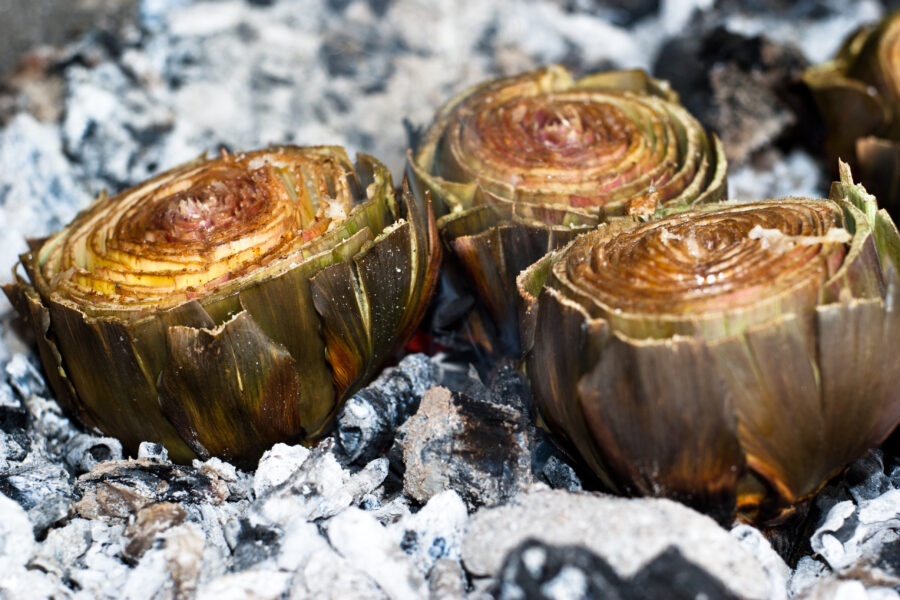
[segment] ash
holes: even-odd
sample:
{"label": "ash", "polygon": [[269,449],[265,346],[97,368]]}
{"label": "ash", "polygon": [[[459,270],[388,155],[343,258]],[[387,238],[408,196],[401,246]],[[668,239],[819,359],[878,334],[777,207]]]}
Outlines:
{"label": "ash", "polygon": [[[217,459],[175,466],[160,446],[144,443],[137,457],[124,456],[119,441],[79,429],[58,408],[4,298],[0,307],[0,598],[35,598],[585,598],[900,599],[900,463],[895,442],[859,461],[820,495],[803,521],[773,532],[740,525],[730,530],[678,503],[655,499],[627,499],[583,491],[596,487],[534,424],[526,386],[509,363],[471,368],[457,356],[409,355],[346,403],[332,436],[312,448],[275,444],[249,473]],[[809,120],[809,102],[792,83],[806,65],[830,56],[846,33],[887,10],[878,1],[572,0],[430,2],[423,0],[142,0],[137,20],[114,29],[94,30],[66,46],[35,51],[3,82],[0,112],[0,282],[29,237],[43,236],[65,224],[102,189],[114,192],[202,153],[255,148],[274,143],[340,144],[381,157],[399,176],[408,144],[443,101],[479,80],[558,61],[581,73],[612,67],[642,67],[671,80],[688,108],[723,139],[730,162],[730,196],[743,200],[790,195],[825,196],[830,175],[814,156],[823,132]]]}

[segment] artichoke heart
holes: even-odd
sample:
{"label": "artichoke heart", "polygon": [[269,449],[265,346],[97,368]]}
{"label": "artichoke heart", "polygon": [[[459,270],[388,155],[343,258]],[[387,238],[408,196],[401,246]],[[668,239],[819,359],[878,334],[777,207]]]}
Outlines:
{"label": "artichoke heart", "polygon": [[833,184],[829,200],[790,198],[752,203],[723,202],[683,210],[645,224],[622,218],[600,226],[532,265],[517,278],[525,309],[522,327],[527,370],[541,418],[611,489],[628,494],[674,497],[728,521],[738,512],[743,518],[760,522],[775,522],[814,494],[844,466],[885,439],[900,421],[900,312],[895,304],[900,263],[900,236],[889,216],[861,186],[853,183],[848,165],[841,163],[841,181]]}
{"label": "artichoke heart", "polygon": [[708,137],[698,122],[685,110],[667,83],[651,78],[641,70],[604,72],[577,79],[558,65],[514,77],[489,81],[466,91],[442,107],[410,160],[414,174],[434,196],[440,234],[497,327],[505,350],[518,353],[518,310],[515,278],[519,272],[549,251],[568,243],[579,233],[590,230],[610,215],[628,214],[648,218],[670,208],[719,200],[726,194],[725,157],[717,137]]}
{"label": "artichoke heart", "polygon": [[849,35],[833,59],[811,67],[804,73],[803,80],[810,90],[826,126],[825,151],[833,165],[839,158],[849,163],[863,184],[879,199],[879,203],[896,217],[900,204],[900,152],[900,11],[895,11],[874,25],[866,25]]}
{"label": "artichoke heart", "polygon": [[274,442],[311,441],[324,434],[341,402],[372,378],[382,362],[410,337],[423,315],[435,285],[441,252],[434,217],[427,199],[417,201],[406,186],[398,202],[389,171],[373,157],[358,155],[356,171],[342,147],[281,147],[190,162],[113,197],[101,196],[64,229],[45,240],[34,241],[13,272],[14,282],[3,287],[16,309],[33,327],[44,369],[60,403],[87,427],[118,437],[132,453],[143,440],[164,443],[174,461],[217,456],[249,466]]}

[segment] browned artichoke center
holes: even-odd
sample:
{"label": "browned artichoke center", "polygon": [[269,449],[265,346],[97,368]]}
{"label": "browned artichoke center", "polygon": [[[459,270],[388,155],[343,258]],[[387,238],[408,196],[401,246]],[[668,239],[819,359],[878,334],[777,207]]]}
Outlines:
{"label": "browned artichoke center", "polygon": [[841,263],[844,245],[830,243],[825,235],[835,224],[837,215],[826,203],[787,203],[783,205],[749,204],[744,209],[713,212],[687,219],[677,216],[650,223],[614,236],[597,236],[593,244],[576,244],[566,260],[567,277],[580,286],[608,311],[657,314],[699,314],[735,309],[752,305],[778,292],[810,284],[820,287]]}
{"label": "browned artichoke center", "polygon": [[269,169],[244,170],[228,165],[221,165],[207,173],[187,189],[160,199],[159,203],[147,202],[123,227],[119,237],[139,240],[143,231],[143,241],[151,243],[163,240],[167,243],[201,243],[201,247],[208,246],[210,240],[228,238],[242,225],[268,209],[282,184],[277,184]]}
{"label": "browned artichoke center", "polygon": [[581,169],[599,164],[616,162],[626,153],[631,141],[640,134],[621,110],[609,104],[548,96],[513,100],[495,106],[488,106],[463,122],[461,137],[462,151],[472,155],[482,155],[486,164],[497,169],[499,177],[505,174],[510,184],[546,185],[547,179],[564,180],[578,180],[582,178]]}

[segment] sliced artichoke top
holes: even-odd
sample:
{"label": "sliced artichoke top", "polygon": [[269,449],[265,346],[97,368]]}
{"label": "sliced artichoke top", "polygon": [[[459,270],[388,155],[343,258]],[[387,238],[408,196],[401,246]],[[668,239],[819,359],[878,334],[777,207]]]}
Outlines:
{"label": "sliced artichoke top", "polygon": [[478,203],[511,202],[614,213],[624,211],[626,201],[645,197],[655,205],[697,201],[703,193],[720,194],[724,185],[724,161],[717,138],[710,142],[699,123],[678,103],[677,95],[663,82],[654,80],[641,71],[616,71],[592,75],[576,81],[563,67],[553,66],[515,77],[490,81],[471,89],[445,105],[426,134],[412,161],[417,173],[441,194],[445,212],[462,210]]}
{"label": "sliced artichoke top", "polygon": [[118,313],[169,308],[196,298],[216,299],[246,285],[249,279],[267,277],[295,261],[325,233],[344,222],[361,196],[353,167],[343,149],[322,147],[309,150],[285,148],[219,157],[212,161],[191,163],[114,197],[103,197],[40,247],[34,281],[41,294],[67,299],[93,314],[114,311]]}
{"label": "sliced artichoke top", "polygon": [[619,331],[633,337],[667,337],[675,334],[721,336],[789,310],[814,307],[823,294],[825,282],[836,273],[843,259],[849,234],[838,226],[842,218],[836,205],[811,200],[787,199],[776,202],[705,206],[687,216],[678,214],[622,232],[605,225],[577,239],[552,269],[553,282],[574,297],[582,298],[592,317],[607,319]]}

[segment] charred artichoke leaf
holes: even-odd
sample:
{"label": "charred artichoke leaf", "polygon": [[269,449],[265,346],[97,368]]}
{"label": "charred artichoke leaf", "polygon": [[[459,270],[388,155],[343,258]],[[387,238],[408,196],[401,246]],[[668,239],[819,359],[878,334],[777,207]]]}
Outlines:
{"label": "charred artichoke leaf", "polygon": [[[119,320],[90,317],[77,308],[51,298],[46,300],[53,332],[65,362],[65,368],[82,404],[93,418],[94,423],[104,432],[114,432],[126,448],[137,448],[140,442],[148,439],[164,444],[174,460],[188,460],[194,456],[159,409],[155,374],[150,374],[143,368],[147,361],[138,356],[138,345],[143,341],[138,337],[133,337],[128,325]],[[153,340],[144,339],[143,344],[153,345]]]}
{"label": "charred artichoke leaf", "polygon": [[737,507],[745,518],[762,522],[781,517],[813,494],[846,464],[883,440],[900,421],[900,392],[896,387],[900,341],[895,303],[900,237],[889,216],[863,187],[854,183],[846,163],[827,200],[785,199],[748,204],[728,202],[685,209],[650,223],[624,219],[604,224],[530,266],[517,279],[523,306],[522,329],[527,368],[540,417],[615,491],[678,498],[726,521]]}
{"label": "charred artichoke leaf", "polygon": [[327,356],[332,369],[335,388],[340,397],[345,398],[354,393],[389,355],[393,347],[386,342],[397,337],[408,338],[421,320],[435,286],[441,253],[435,222],[427,194],[416,199],[409,190],[408,183],[404,181],[402,197],[405,219],[388,228],[371,244],[364,248],[349,262],[337,264],[323,270],[311,279],[313,302],[322,319]]}
{"label": "charred artichoke leaf", "polygon": [[[49,332],[50,322],[49,312],[32,286],[13,268],[13,282],[1,286],[12,306],[34,332],[39,356],[44,367],[46,376],[51,387],[55,391],[57,400],[63,409],[72,414],[81,422],[91,429],[97,428],[96,422],[84,406],[77,401],[77,395],[62,362],[62,357],[56,343]],[[20,264],[31,263],[31,253],[20,255]]]}
{"label": "charred artichoke leaf", "polygon": [[[821,458],[826,444],[822,431],[823,426],[818,389],[819,373],[809,345],[811,333],[795,315],[789,314],[775,320],[752,327],[741,335],[730,336],[709,345],[716,375],[721,377],[732,400],[736,418],[736,432],[748,466],[762,476],[788,504],[814,492],[831,475],[834,467]],[[740,499],[746,510],[750,509],[746,499]]]}
{"label": "charred artichoke leaf", "polygon": [[506,352],[519,353],[518,312],[515,278],[524,267],[612,216],[626,214],[649,218],[669,209],[722,199],[726,190],[726,163],[719,139],[707,135],[697,121],[679,104],[678,97],[665,82],[653,79],[641,70],[604,72],[576,79],[561,66],[551,66],[527,74],[482,83],[451,100],[439,112],[408,163],[420,186],[434,195],[442,239],[456,258],[456,265],[473,284],[477,296],[499,330]]}
{"label": "charred artichoke leaf", "polygon": [[160,377],[159,400],[163,411],[171,420],[183,438],[200,457],[218,456],[245,466],[253,466],[253,458],[257,457],[276,441],[298,442],[303,425],[296,402],[283,402],[287,398],[297,398],[300,394],[300,382],[295,361],[284,348],[267,337],[247,312],[242,312],[213,331],[181,326],[170,327],[166,331],[169,359]]}
{"label": "charred artichoke leaf", "polygon": [[592,445],[603,448],[611,475],[629,494],[662,495],[678,499],[727,521],[734,511],[736,481],[744,460],[735,433],[735,416],[730,397],[720,378],[708,376],[713,353],[701,340],[678,336],[663,340],[629,340],[615,333],[603,350],[604,357],[578,381],[578,404],[586,422]]}

